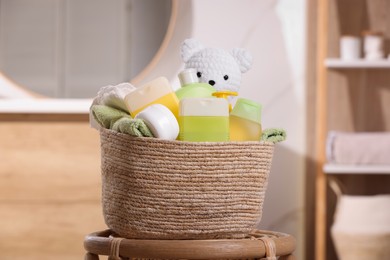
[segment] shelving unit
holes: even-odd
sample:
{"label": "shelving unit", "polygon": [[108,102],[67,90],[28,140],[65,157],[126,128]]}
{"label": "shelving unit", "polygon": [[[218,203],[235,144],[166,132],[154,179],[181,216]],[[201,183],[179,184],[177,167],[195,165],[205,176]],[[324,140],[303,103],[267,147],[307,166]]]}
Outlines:
{"label": "shelving unit", "polygon": [[324,63],[327,68],[340,69],[354,69],[358,68],[365,69],[375,69],[386,68],[390,68],[390,59],[376,60],[366,60],[362,59],[358,60],[348,61],[336,58],[327,58]]}
{"label": "shelving unit", "polygon": [[326,174],[389,174],[390,176],[390,165],[349,165],[329,164],[325,164],[323,167],[323,172]]}
{"label": "shelving unit", "polygon": [[[316,170],[315,185],[316,189],[315,228],[315,260],[321,260],[334,259],[334,251],[330,250],[332,246],[327,242],[329,233],[329,225],[333,216],[329,209],[330,201],[327,192],[329,175],[339,178],[355,191],[361,189],[371,194],[378,190],[389,192],[390,182],[390,166],[358,166],[327,164],[326,159],[326,140],[328,131],[333,130],[353,132],[370,131],[390,131],[390,64],[390,60],[371,61],[365,60],[347,61],[332,57],[339,57],[339,40],[342,35],[352,35],[359,36],[363,30],[382,30],[386,39],[390,39],[390,15],[388,11],[390,7],[390,0],[356,0],[352,1],[344,0],[317,0],[316,5],[317,9],[316,38],[316,111],[315,115],[316,133]],[[375,178],[375,184],[370,185],[370,181]]]}

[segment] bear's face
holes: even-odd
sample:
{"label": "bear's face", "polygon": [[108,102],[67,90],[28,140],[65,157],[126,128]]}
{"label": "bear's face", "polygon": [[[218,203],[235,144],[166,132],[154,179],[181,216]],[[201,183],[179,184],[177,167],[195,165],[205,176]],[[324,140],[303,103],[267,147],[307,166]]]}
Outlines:
{"label": "bear's face", "polygon": [[186,62],[185,67],[195,69],[200,82],[208,83],[214,87],[217,91],[226,90],[235,91],[237,92],[241,83],[241,72],[239,67],[233,56],[226,51],[218,49],[206,48],[201,51],[196,53]]}
{"label": "bear's face", "polygon": [[181,55],[185,64],[185,68],[192,68],[196,70],[200,82],[207,83],[213,86],[217,91],[228,90],[238,92],[240,88],[241,80],[241,74],[249,70],[252,63],[252,56],[245,49],[235,48],[229,52],[222,49],[212,48],[205,48],[201,43],[194,39],[186,39],[181,46]]}

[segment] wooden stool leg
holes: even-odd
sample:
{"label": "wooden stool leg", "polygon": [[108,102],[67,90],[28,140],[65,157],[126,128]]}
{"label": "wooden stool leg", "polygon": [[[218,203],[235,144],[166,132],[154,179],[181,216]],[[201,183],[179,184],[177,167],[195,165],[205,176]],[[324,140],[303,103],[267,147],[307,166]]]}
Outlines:
{"label": "wooden stool leg", "polygon": [[99,256],[95,254],[93,254],[89,252],[85,254],[85,256],[84,260],[99,260]]}
{"label": "wooden stool leg", "polygon": [[292,254],[288,255],[279,257],[279,260],[296,260],[295,256],[294,256]]}

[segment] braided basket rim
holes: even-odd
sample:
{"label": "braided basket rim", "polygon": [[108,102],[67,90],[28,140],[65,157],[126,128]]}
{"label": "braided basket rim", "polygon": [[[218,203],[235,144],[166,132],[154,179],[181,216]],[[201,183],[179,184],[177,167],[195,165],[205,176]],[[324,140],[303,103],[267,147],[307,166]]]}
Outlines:
{"label": "braided basket rim", "polygon": [[108,134],[112,134],[117,135],[130,140],[132,139],[145,141],[148,142],[152,142],[164,144],[166,143],[169,144],[181,144],[185,145],[202,146],[213,146],[217,145],[236,144],[248,145],[259,144],[275,145],[275,143],[268,141],[260,140],[262,141],[237,141],[215,142],[195,142],[189,141],[173,140],[169,140],[161,139],[153,137],[138,137],[116,131],[111,129],[102,128],[98,131]]}

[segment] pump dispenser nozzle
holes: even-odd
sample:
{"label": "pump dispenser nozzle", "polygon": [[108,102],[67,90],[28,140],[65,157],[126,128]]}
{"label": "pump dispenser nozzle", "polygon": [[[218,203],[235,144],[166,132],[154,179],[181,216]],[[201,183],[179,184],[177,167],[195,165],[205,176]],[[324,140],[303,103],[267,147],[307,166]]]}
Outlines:
{"label": "pump dispenser nozzle", "polygon": [[196,74],[197,73],[195,69],[189,68],[190,69],[186,69],[179,73],[178,78],[179,76],[180,83],[182,87],[184,87],[190,84],[197,83],[199,83],[199,80]]}
{"label": "pump dispenser nozzle", "polygon": [[[223,98],[227,99],[229,95],[230,96],[238,96],[238,93],[233,91],[216,91],[218,92],[214,92],[212,95],[218,98]],[[232,106],[229,102],[229,112],[233,111],[232,110]]]}
{"label": "pump dispenser nozzle", "polygon": [[181,85],[181,88],[176,91],[176,94],[179,100],[183,99],[184,98],[213,98],[212,94],[216,91],[212,86],[206,83],[201,83],[199,82],[199,78],[197,76],[197,72],[194,68],[189,68],[179,73],[179,77]]}

